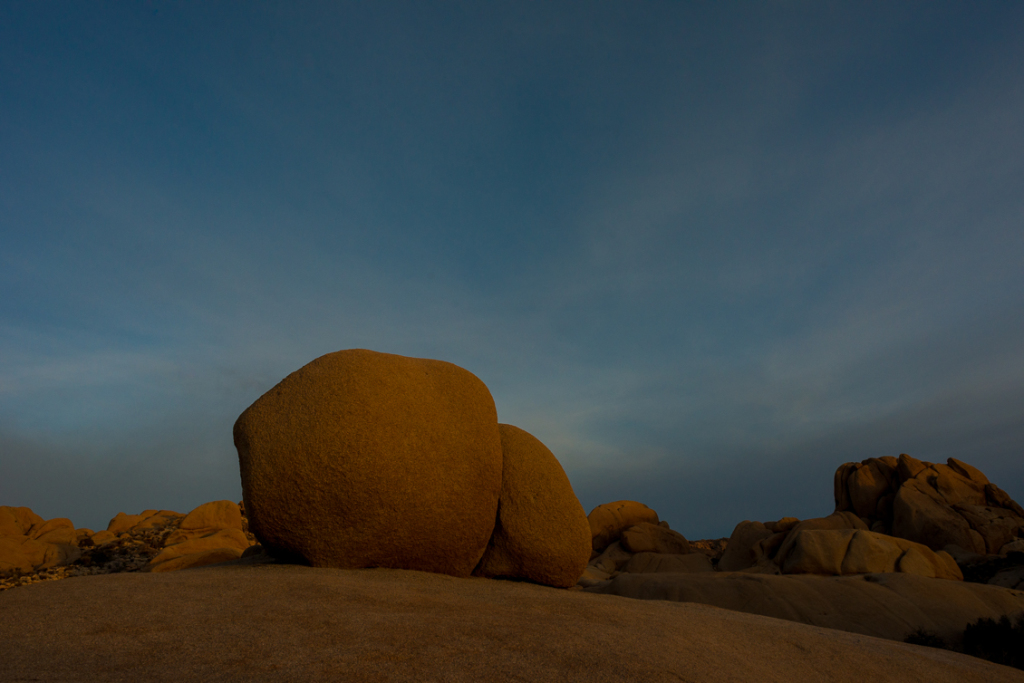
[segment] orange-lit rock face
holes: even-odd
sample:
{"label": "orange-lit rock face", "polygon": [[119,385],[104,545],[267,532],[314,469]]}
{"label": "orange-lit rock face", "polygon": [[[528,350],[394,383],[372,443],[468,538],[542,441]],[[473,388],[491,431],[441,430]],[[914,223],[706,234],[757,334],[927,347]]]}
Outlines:
{"label": "orange-lit rock face", "polygon": [[485,385],[471,373],[450,363],[350,349],[320,357],[290,375],[245,410],[236,423],[234,437],[239,456],[244,501],[251,529],[267,549],[302,555],[315,566],[407,568],[468,577],[481,558],[493,529],[501,485],[502,453],[494,402]]}
{"label": "orange-lit rock face", "polygon": [[497,521],[491,541],[475,573],[479,576],[521,578],[557,587],[573,587],[585,569],[591,553],[591,535],[587,518],[561,466],[553,454],[537,439],[527,432],[514,426],[501,424],[499,428],[503,452],[502,484]]}

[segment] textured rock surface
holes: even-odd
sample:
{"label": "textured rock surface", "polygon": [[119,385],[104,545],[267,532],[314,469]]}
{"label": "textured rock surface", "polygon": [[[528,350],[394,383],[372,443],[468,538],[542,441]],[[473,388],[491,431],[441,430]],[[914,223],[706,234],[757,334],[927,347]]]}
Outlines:
{"label": "textured rock surface", "polygon": [[172,545],[193,539],[200,538],[214,534],[222,530],[231,529],[242,531],[242,516],[239,505],[229,500],[221,500],[207,503],[200,506],[190,512],[182,519],[178,528],[165,540],[165,545]]}
{"label": "textured rock surface", "polygon": [[623,571],[631,573],[677,573],[710,572],[714,571],[711,560],[705,555],[701,553],[679,554],[667,554],[651,552],[638,552],[626,564]]}
{"label": "textured rock surface", "polygon": [[859,463],[846,463],[838,468],[835,477],[836,511],[851,511],[864,519],[871,529],[927,545],[935,551],[952,544],[972,552],[995,554],[1007,543],[1024,536],[1024,509],[976,468],[955,458],[949,458],[946,464],[932,464],[903,454],[898,457],[869,458]]}
{"label": "textured rock surface", "polygon": [[193,568],[226,562],[241,558],[243,550],[233,547],[226,547],[218,546],[210,549],[177,556],[158,563],[151,564],[146,570],[159,573]]}
{"label": "textured rock surface", "polygon": [[622,532],[621,541],[623,547],[629,551],[635,553],[646,552],[668,554],[686,554],[691,552],[687,539],[681,534],[664,526],[648,523],[640,523]]}
{"label": "textured rock surface", "polygon": [[[584,590],[647,600],[667,600],[698,603],[873,636],[901,641],[918,628],[935,633],[951,644],[957,644],[967,624],[982,618],[995,618],[1024,612],[1024,592],[995,586],[950,581],[896,573],[833,577],[791,575],[777,576],[744,573],[682,574],[637,574],[623,573],[609,582]],[[909,680],[927,680],[916,676]]]}
{"label": "textured rock surface", "polygon": [[926,546],[902,539],[862,530],[851,529],[829,530],[806,530],[794,531],[794,540],[785,557],[778,558],[783,574],[797,574],[845,575],[890,572],[912,573],[932,578],[962,580],[963,576],[954,559],[945,552],[933,552]]}
{"label": "textured rock surface", "polygon": [[0,588],[8,586],[13,577],[19,578],[24,574],[36,573],[72,563],[82,555],[78,547],[79,535],[70,520],[63,518],[45,520],[26,507],[2,506],[0,510]]}
{"label": "textured rock surface", "polygon": [[591,530],[593,551],[597,553],[601,552],[611,544],[619,540],[623,531],[640,523],[647,523],[658,524],[659,520],[656,512],[639,502],[624,500],[596,506],[588,516],[588,522]]}
{"label": "textured rock surface", "polygon": [[[653,681],[790,683],[794,681],[976,683],[1024,681],[1024,673],[962,655],[701,605],[639,600],[552,589],[526,583],[453,578],[434,574],[388,570],[347,571],[270,565],[257,567],[223,567],[159,574],[98,576],[34,586],[0,595],[0,680],[174,682],[185,680],[248,681],[344,680],[357,681],[560,681],[587,683]],[[854,613],[894,614],[883,604],[854,604]],[[638,579],[669,575],[622,575]],[[722,576],[694,573],[691,578]]]}
{"label": "textured rock surface", "polygon": [[758,543],[774,535],[763,523],[754,521],[742,521],[735,527],[717,567],[722,571],[739,571],[753,566],[760,558],[755,549]]}
{"label": "textured rock surface", "polygon": [[590,561],[589,566],[610,574],[618,571],[632,558],[633,554],[623,548],[620,541],[615,541],[610,545],[599,555]]}
{"label": "textured rock surface", "polygon": [[377,566],[414,569],[468,577],[483,555],[494,526],[501,484],[502,455],[494,402],[484,384],[469,372],[450,363],[350,349],[322,356],[291,374],[244,411],[234,426],[234,439],[239,455],[244,501],[252,530],[269,551],[299,554],[315,566],[350,568]]}
{"label": "textured rock surface", "polygon": [[[117,533],[107,530],[96,532],[86,529],[74,529],[76,545],[48,543],[21,535],[14,537],[0,537],[0,590],[61,579],[100,574],[145,571],[170,571],[234,559],[255,543],[240,505],[225,500],[200,506],[187,516],[168,510],[148,510],[136,515],[120,513],[111,520],[110,528],[116,529]],[[23,507],[21,515],[29,532],[34,528],[41,538],[48,538],[55,530],[66,530],[70,523],[66,520],[44,520]],[[199,526],[205,535],[197,537],[197,529],[188,529],[185,543],[177,535],[183,522],[190,517],[194,520],[207,520]],[[4,553],[16,548],[21,561],[5,565]],[[217,528],[217,524],[227,524],[229,528]],[[211,516],[211,509],[220,512]]]}
{"label": "textured rock surface", "polygon": [[501,424],[499,428],[503,458],[501,491],[494,531],[479,565],[473,573],[479,576],[521,578],[556,587],[574,586],[587,565],[591,552],[591,535],[587,517],[557,459],[540,441],[527,432],[514,426]]}
{"label": "textured rock surface", "polygon": [[[234,557],[238,557],[251,544],[245,535],[240,529],[228,528],[219,530],[202,537],[196,537],[173,544],[166,545],[149,563],[147,569],[155,570],[157,565],[189,555],[205,553],[214,550],[234,550]],[[171,566],[181,566],[185,563],[179,563]],[[167,571],[170,569],[166,567],[160,571]]]}

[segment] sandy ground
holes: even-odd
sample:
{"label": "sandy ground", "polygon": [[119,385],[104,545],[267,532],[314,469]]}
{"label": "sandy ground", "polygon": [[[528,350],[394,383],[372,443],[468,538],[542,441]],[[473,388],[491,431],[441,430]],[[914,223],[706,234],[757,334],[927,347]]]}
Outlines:
{"label": "sandy ground", "polygon": [[0,681],[384,681],[786,681],[1024,682],[1024,673],[958,654],[696,604],[637,600],[486,579],[464,579],[400,570],[344,571],[282,565],[235,565],[160,574],[129,573],[82,577],[18,588],[0,594]]}

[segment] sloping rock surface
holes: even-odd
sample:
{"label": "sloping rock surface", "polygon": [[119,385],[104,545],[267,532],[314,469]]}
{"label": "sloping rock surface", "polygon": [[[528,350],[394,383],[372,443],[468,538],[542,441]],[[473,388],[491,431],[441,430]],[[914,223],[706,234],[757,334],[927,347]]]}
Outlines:
{"label": "sloping rock surface", "polygon": [[180,682],[186,680],[251,681],[341,680],[350,681],[564,681],[586,683],[633,681],[790,683],[794,681],[968,683],[1024,681],[1024,673],[963,655],[696,604],[632,600],[518,583],[395,570],[348,571],[267,564],[253,567],[218,567],[163,574],[118,574],[42,584],[0,594],[0,680]]}
{"label": "sloping rock surface", "polygon": [[603,593],[646,600],[665,600],[706,604],[733,610],[900,641],[918,629],[934,632],[951,644],[957,645],[967,624],[981,618],[995,619],[1024,612],[1024,592],[993,586],[930,578],[909,574],[884,573],[845,577],[799,576],[778,576],[748,573],[678,574],[631,574],[625,573],[605,584],[585,589],[590,592]]}

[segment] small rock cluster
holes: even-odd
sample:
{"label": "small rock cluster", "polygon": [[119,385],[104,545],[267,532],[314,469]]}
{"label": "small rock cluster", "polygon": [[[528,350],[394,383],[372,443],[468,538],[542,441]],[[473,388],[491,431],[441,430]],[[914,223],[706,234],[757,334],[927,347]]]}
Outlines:
{"label": "small rock cluster", "polygon": [[596,507],[588,517],[592,538],[591,560],[578,581],[580,587],[589,587],[601,584],[624,572],[633,573],[679,573],[712,572],[724,541],[700,541],[701,547],[695,547],[680,533],[670,529],[668,523],[660,520],[656,512],[645,505],[634,501],[618,501]]}
{"label": "small rock cluster", "polygon": [[[228,501],[215,501],[200,506],[186,515],[167,510],[148,510],[136,515],[120,513],[111,520],[106,529],[96,532],[86,528],[77,529],[66,519],[44,520],[28,508],[0,507],[0,590],[38,582],[86,575],[141,571],[170,571],[235,559],[256,542],[250,532],[241,505]],[[59,535],[52,532],[56,529],[62,530]]]}

